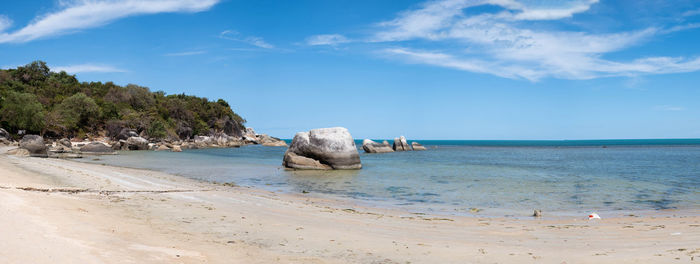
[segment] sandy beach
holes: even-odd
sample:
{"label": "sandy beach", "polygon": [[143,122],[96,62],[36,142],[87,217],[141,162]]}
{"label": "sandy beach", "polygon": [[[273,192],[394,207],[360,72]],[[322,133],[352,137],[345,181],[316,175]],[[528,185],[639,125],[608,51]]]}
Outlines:
{"label": "sandy beach", "polygon": [[365,208],[346,201],[312,198],[302,194],[282,194],[249,188],[206,183],[158,172],[82,163],[68,160],[17,157],[0,154],[0,257],[3,263],[689,263],[700,259],[700,222],[698,211],[670,211],[590,221],[584,217],[567,219],[526,219],[463,217],[416,214],[379,208]]}

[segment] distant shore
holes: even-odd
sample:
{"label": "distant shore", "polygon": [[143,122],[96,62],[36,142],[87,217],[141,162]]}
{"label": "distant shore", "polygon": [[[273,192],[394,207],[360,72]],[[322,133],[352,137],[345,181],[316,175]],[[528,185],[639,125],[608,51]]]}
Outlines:
{"label": "distant shore", "polygon": [[700,218],[697,211],[684,212],[678,216],[645,215],[589,221],[584,218],[523,220],[519,219],[434,216],[359,206],[347,201],[312,198],[303,195],[281,194],[249,188],[206,183],[158,172],[82,163],[66,160],[15,157],[0,154],[0,228],[4,238],[0,242],[0,256],[10,263],[74,263],[78,262],[123,263],[127,262],[146,263],[313,263],[448,263],[482,262],[517,263],[530,262],[553,263],[675,263],[700,257],[700,249],[696,245],[700,238]]}

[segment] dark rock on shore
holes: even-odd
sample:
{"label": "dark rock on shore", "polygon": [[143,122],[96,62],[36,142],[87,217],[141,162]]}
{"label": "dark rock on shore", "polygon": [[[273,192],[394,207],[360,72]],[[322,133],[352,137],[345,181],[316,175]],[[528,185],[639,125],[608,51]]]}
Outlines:
{"label": "dark rock on shore", "polygon": [[411,145],[413,150],[416,151],[422,151],[427,150],[424,146],[417,142],[412,142]]}
{"label": "dark rock on shore", "polygon": [[314,129],[307,132],[300,132],[295,135],[291,145],[285,154],[283,161],[283,165],[288,168],[299,169],[329,169],[328,167],[335,169],[361,169],[362,166],[357,148],[352,137],[346,128],[339,127],[329,128]]}
{"label": "dark rock on shore", "polygon": [[394,139],[393,148],[394,151],[411,151],[412,149],[410,145],[407,142],[406,138],[403,136]]}
{"label": "dark rock on shore", "polygon": [[44,142],[44,140],[41,136],[35,135],[25,135],[20,142],[20,148],[28,150],[30,154],[30,156],[35,157],[48,157],[47,151],[47,147]]}
{"label": "dark rock on shore", "polygon": [[92,142],[80,148],[81,153],[82,152],[89,153],[113,153],[114,151],[112,148],[102,143],[98,142]]}
{"label": "dark rock on shore", "polygon": [[367,153],[381,153],[394,152],[391,145],[386,141],[383,141],[383,143],[379,143],[371,140],[369,139],[364,139],[362,145],[363,150]]}
{"label": "dark rock on shore", "polygon": [[116,138],[119,140],[126,140],[130,138],[131,137],[139,137],[139,134],[134,130],[127,128],[123,128],[120,132]]}

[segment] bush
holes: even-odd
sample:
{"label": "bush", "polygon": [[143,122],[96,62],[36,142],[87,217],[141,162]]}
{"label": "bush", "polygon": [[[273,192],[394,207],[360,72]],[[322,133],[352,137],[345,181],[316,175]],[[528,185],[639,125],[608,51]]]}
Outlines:
{"label": "bush", "polygon": [[61,116],[63,125],[70,131],[74,131],[80,128],[89,128],[94,126],[94,121],[99,118],[100,110],[94,100],[83,93],[78,93],[63,100],[60,105],[56,107]]}
{"label": "bush", "polygon": [[30,132],[43,132],[45,125],[45,111],[42,105],[37,99],[35,95],[27,93],[22,93],[13,91],[9,91],[4,97],[0,111],[1,119],[8,124],[10,130],[14,131],[21,130],[27,130]]}

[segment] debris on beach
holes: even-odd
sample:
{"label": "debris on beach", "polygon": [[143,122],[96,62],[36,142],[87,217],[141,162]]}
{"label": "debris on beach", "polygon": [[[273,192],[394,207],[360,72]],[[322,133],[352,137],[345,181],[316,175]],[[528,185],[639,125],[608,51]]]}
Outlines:
{"label": "debris on beach", "polygon": [[589,214],[588,218],[589,220],[596,219],[601,219],[601,217],[596,213],[593,213]]}

